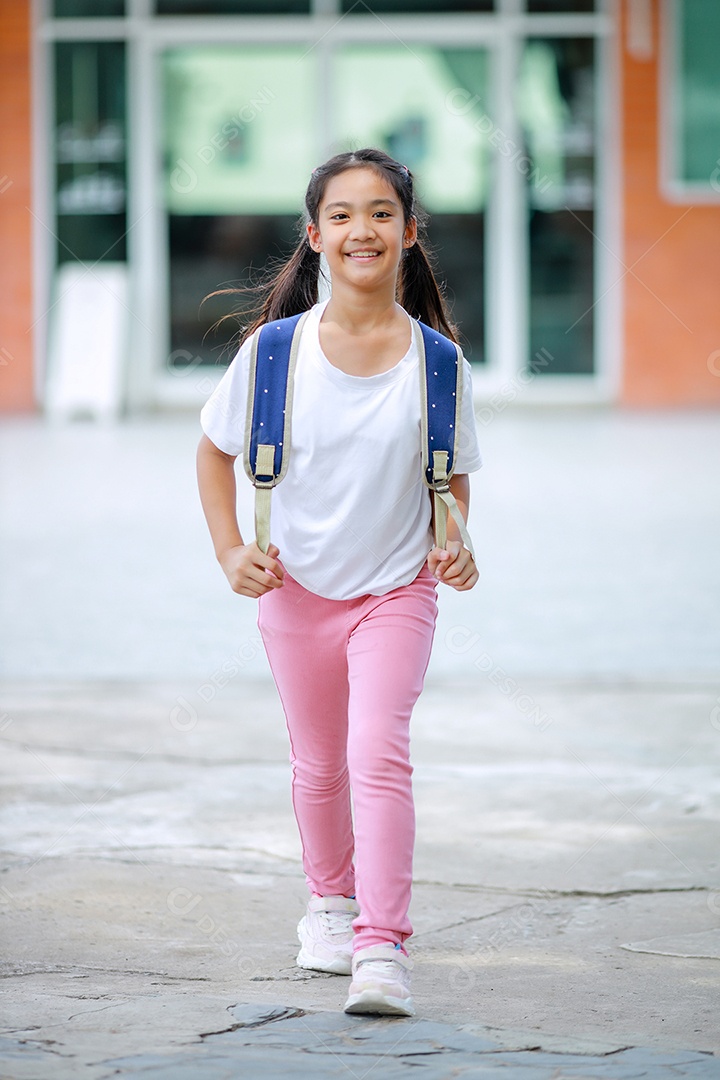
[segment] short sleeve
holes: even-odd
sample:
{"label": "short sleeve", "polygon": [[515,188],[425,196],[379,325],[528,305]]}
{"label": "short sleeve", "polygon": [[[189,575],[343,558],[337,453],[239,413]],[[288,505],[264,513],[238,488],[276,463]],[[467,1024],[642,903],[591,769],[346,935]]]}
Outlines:
{"label": "short sleeve", "polygon": [[476,471],[483,465],[478,442],[474,409],[471,367],[467,359],[463,358],[463,386],[461,408],[460,430],[457,442],[457,453],[454,470],[458,475]]}
{"label": "short sleeve", "polygon": [[243,344],[226,371],[217,387],[201,411],[200,420],[203,432],[221,451],[234,457],[243,454],[249,379],[249,368],[252,345],[252,338],[248,338]]}

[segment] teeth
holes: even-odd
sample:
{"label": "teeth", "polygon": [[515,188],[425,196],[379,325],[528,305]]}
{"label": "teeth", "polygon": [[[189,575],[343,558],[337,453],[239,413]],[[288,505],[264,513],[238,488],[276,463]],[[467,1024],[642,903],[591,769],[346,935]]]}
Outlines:
{"label": "teeth", "polygon": [[375,257],[380,253],[376,252],[367,251],[369,252],[355,252],[349,253],[350,257],[355,258],[371,258]]}

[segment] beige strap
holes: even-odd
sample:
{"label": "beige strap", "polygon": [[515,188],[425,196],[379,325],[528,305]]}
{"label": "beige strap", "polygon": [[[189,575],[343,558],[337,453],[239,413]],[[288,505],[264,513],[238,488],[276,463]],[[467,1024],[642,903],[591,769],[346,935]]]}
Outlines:
{"label": "beige strap", "polygon": [[432,465],[433,473],[435,545],[439,548],[445,548],[447,540],[447,519],[448,507],[445,502],[441,500],[438,487],[444,487],[449,489],[447,477],[448,451],[433,451],[433,461]]}
{"label": "beige strap", "polygon": [[445,502],[441,498],[438,492],[433,492],[435,547],[445,549],[447,540],[447,522],[448,508]]}
{"label": "beige strap", "polygon": [[475,560],[473,546],[459,507],[450,489],[447,477],[448,451],[433,451],[433,478],[435,543],[438,548],[445,548],[447,543],[447,518],[450,513],[458,528],[463,543]]}
{"label": "beige strap", "polygon": [[449,488],[445,491],[434,491],[435,517],[435,540],[438,547],[446,547],[447,535],[446,529],[448,512],[450,513],[458,528],[463,543],[475,560],[475,555],[473,546],[460,509]]}
{"label": "beige strap", "polygon": [[[294,332],[289,353],[282,442],[278,445],[282,447],[281,471],[275,476],[274,465],[275,445],[258,444],[254,472],[250,460],[254,405],[255,383],[257,372],[257,357],[260,334],[256,332],[252,338],[249,384],[247,402],[243,462],[246,474],[255,487],[255,508],[256,540],[261,550],[266,554],[270,543],[270,492],[285,477],[289,465],[291,441],[291,427],[294,375],[300,342],[300,332],[311,312],[307,310],[299,320]],[[257,475],[274,477],[270,482],[257,481]]]}
{"label": "beige strap", "polygon": [[270,542],[270,508],[272,487],[264,488],[256,487],[255,492],[255,526],[256,538],[258,546],[263,553],[267,554]]}
{"label": "beige strap", "polygon": [[[262,487],[258,484],[255,489],[255,528],[257,544],[261,551],[266,554],[270,543],[270,513],[272,485]],[[259,444],[257,449],[256,462],[256,475],[273,475],[274,468],[275,446],[266,444]]]}

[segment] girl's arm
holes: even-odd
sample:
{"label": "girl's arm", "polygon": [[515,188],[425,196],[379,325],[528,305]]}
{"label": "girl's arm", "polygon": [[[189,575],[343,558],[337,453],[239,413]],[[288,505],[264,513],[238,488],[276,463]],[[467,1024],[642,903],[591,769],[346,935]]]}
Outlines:
{"label": "girl's arm", "polygon": [[[453,587],[458,591],[468,591],[479,581],[479,574],[472,556],[461,540],[457,526],[452,516],[448,514],[447,525],[447,544],[445,549],[434,547],[428,557],[428,568],[439,580]],[[465,474],[457,474],[452,476],[449,482],[450,490],[456,501],[464,520],[468,519],[470,492],[469,476]]]}
{"label": "girl's arm", "polygon": [[283,570],[277,560],[278,550],[273,544],[269,547],[267,555],[260,551],[255,541],[245,545],[238,526],[236,508],[235,457],[222,452],[207,436],[202,435],[197,452],[197,473],[201,502],[217,558],[233,590],[240,594],[256,598],[271,590],[282,586]]}

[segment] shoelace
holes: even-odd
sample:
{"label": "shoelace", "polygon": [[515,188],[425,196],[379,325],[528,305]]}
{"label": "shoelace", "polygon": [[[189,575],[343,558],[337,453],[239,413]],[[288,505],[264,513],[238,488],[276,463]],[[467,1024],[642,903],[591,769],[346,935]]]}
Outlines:
{"label": "shoelace", "polygon": [[352,912],[327,911],[325,912],[320,912],[319,915],[324,930],[331,936],[342,934],[347,934],[351,929],[351,923],[355,916]]}
{"label": "shoelace", "polygon": [[357,968],[358,975],[367,964],[372,966],[365,974],[369,974],[371,970],[373,975],[377,976],[382,979],[388,979],[397,982],[403,980],[404,970],[392,960],[384,961],[377,959],[367,958],[369,959],[360,961]]}

